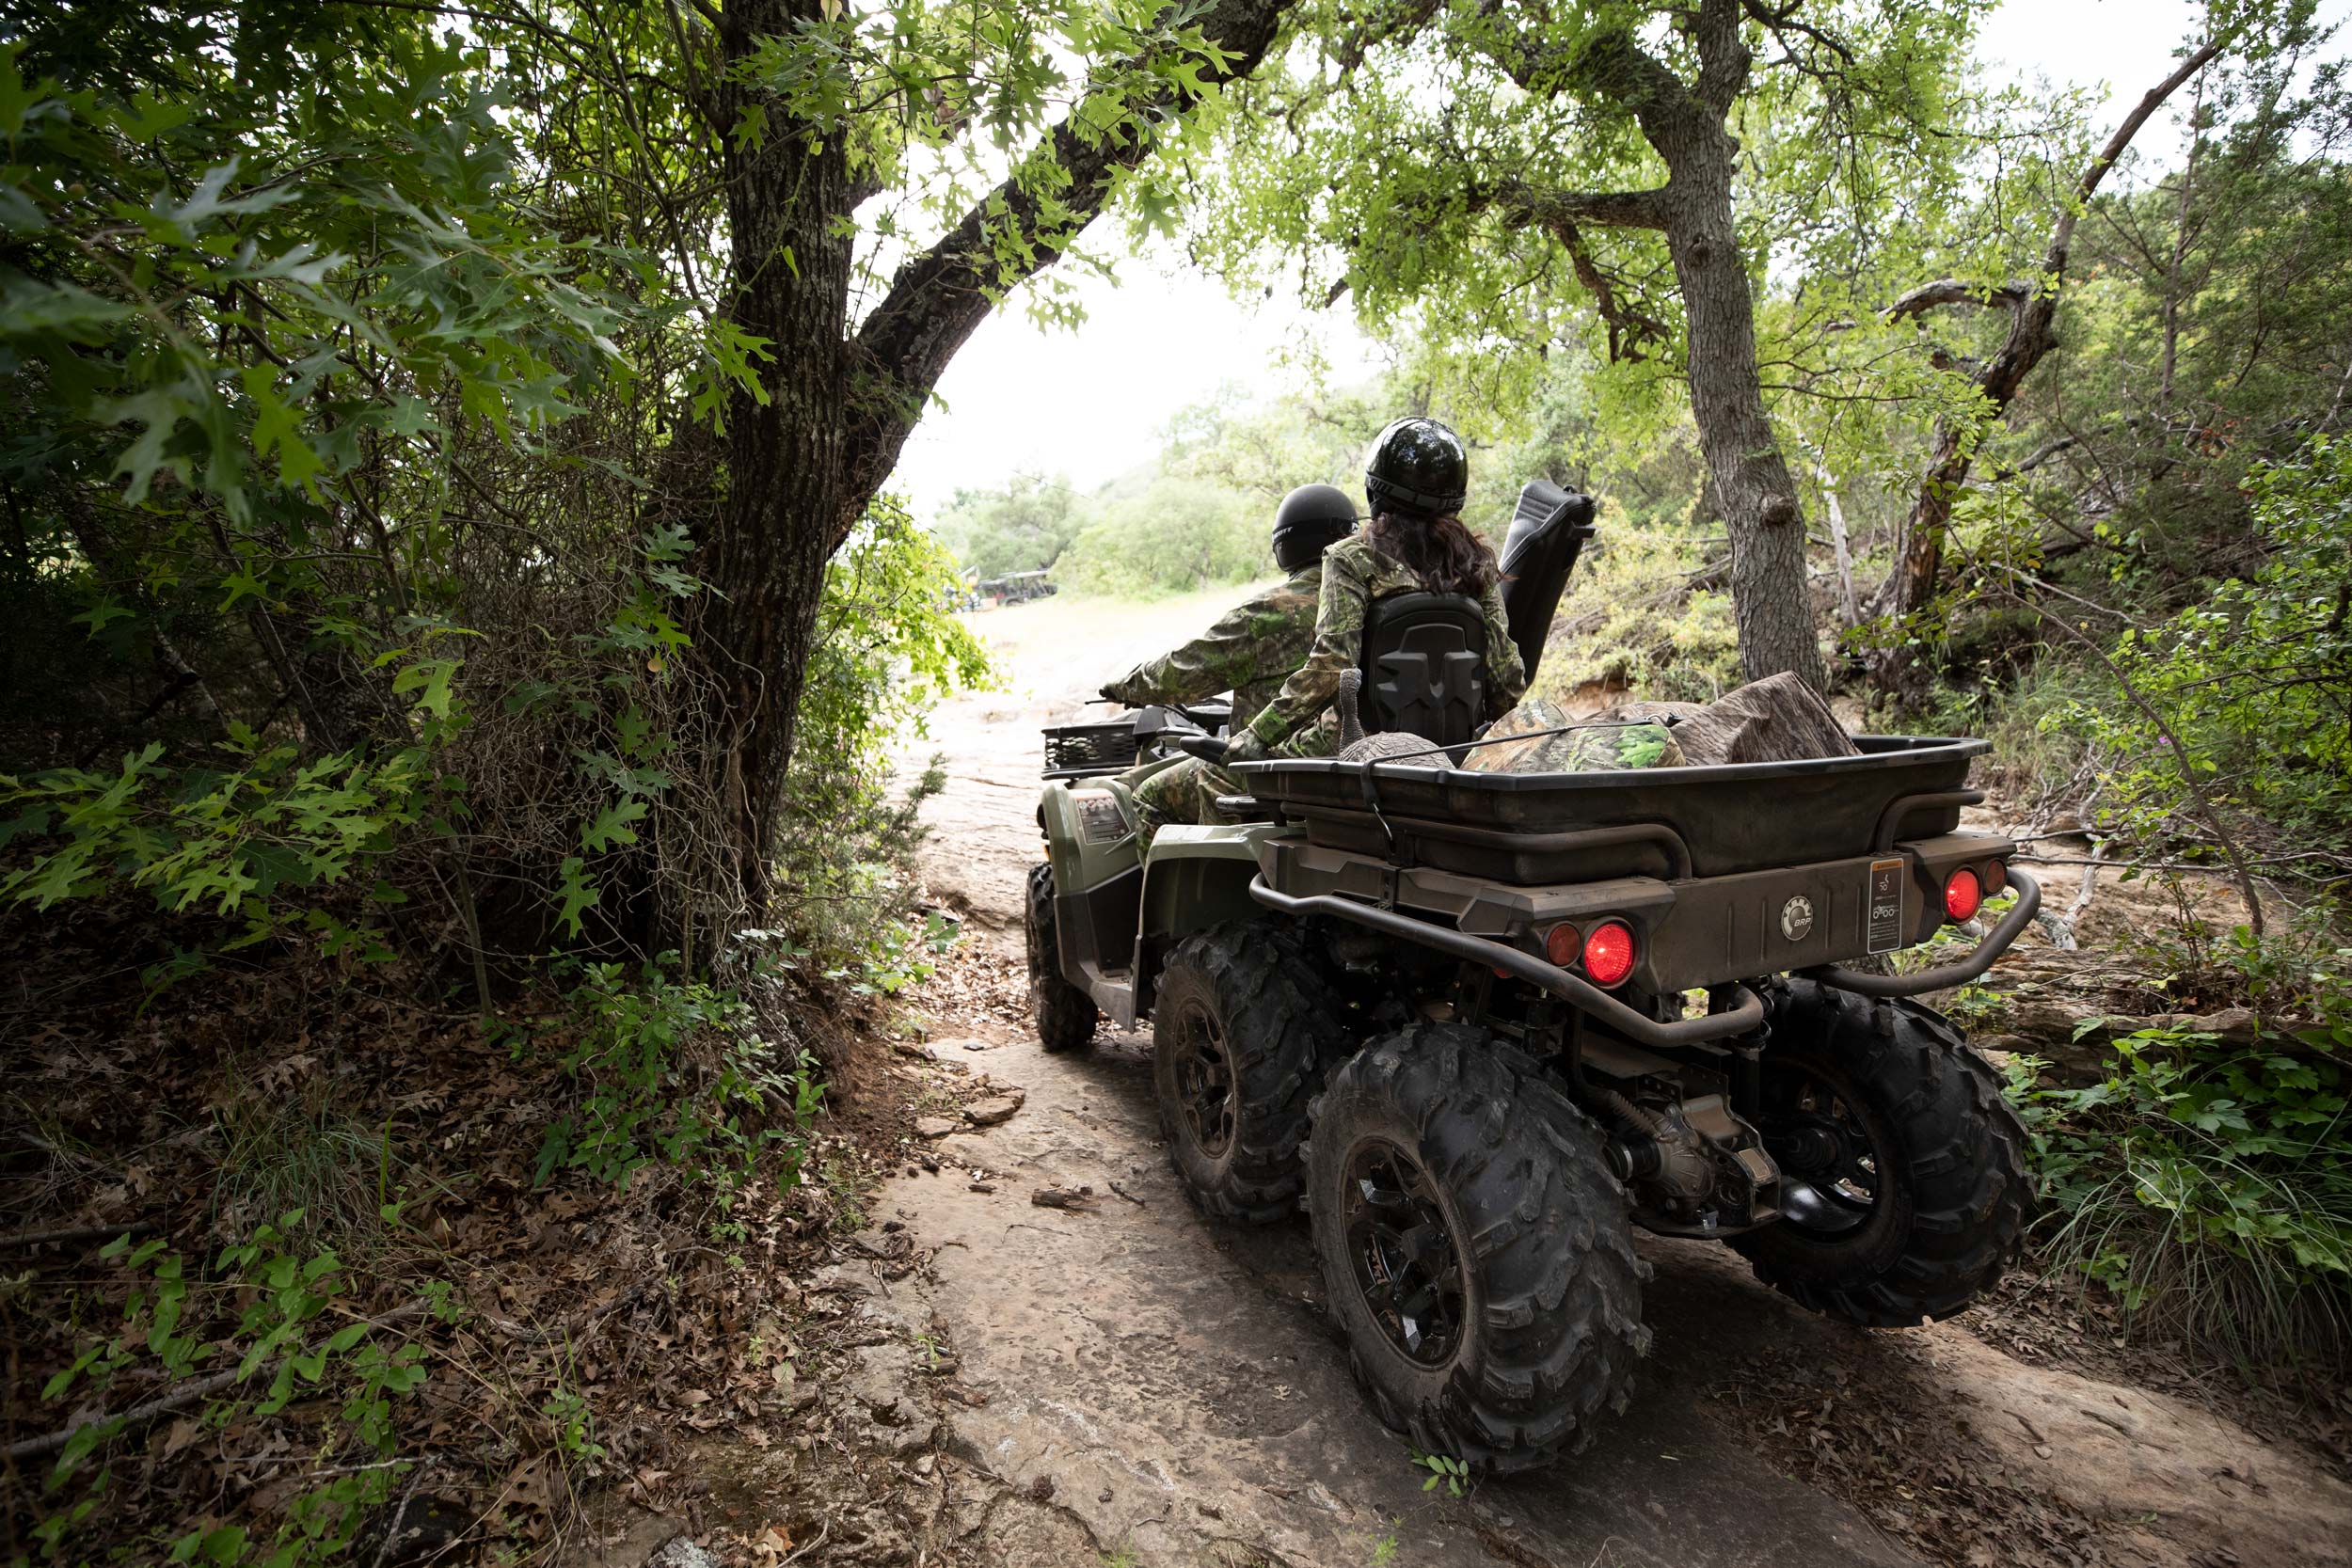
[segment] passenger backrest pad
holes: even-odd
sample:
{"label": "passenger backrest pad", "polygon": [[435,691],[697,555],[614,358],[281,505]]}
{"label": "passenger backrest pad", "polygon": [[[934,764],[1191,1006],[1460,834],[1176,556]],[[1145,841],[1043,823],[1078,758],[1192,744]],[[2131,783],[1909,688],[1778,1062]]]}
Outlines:
{"label": "passenger backrest pad", "polygon": [[1417,592],[1375,600],[1368,610],[1363,642],[1364,688],[1360,718],[1366,733],[1403,732],[1440,746],[1466,744],[1485,716],[1486,626],[1477,600],[1464,595]]}

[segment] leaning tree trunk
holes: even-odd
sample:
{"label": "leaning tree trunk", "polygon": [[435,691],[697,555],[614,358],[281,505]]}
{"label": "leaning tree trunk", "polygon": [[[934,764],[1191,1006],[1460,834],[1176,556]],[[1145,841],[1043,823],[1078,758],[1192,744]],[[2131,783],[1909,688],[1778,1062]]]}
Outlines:
{"label": "leaning tree trunk", "polygon": [[1807,584],[1804,529],[1797,490],[1779,448],[1761,394],[1751,288],[1733,221],[1731,181],[1737,144],[1719,122],[1689,126],[1671,161],[1672,178],[1665,191],[1668,245],[1686,309],[1688,368],[1695,423],[1731,542],[1731,582],[1743,673],[1752,681],[1787,671],[1820,692],[1826,685]]}
{"label": "leaning tree trunk", "polygon": [[[711,120],[723,134],[735,278],[727,309],[736,326],[773,346],[760,395],[739,388],[728,399],[727,464],[716,506],[698,536],[697,568],[708,586],[694,630],[695,702],[678,743],[702,750],[690,763],[717,780],[723,808],[712,844],[692,846],[691,876],[665,872],[656,938],[701,968],[726,936],[771,914],[772,855],[828,561],[882,485],[938,378],[1004,291],[1054,261],[1160,141],[1159,128],[1181,120],[1208,90],[1257,68],[1293,0],[1216,0],[1181,14],[1216,52],[1203,64],[1180,41],[1165,46],[1189,67],[1143,95],[1127,88],[1083,100],[933,246],[908,259],[854,331],[850,303],[857,206],[875,192],[850,165],[840,127],[798,121],[746,67],[767,39],[786,36],[823,16],[831,0],[730,0],[717,23],[726,65]],[[746,110],[764,116],[764,135],[738,139]]]}
{"label": "leaning tree trunk", "polygon": [[[2007,306],[2012,318],[2002,345],[1974,377],[1980,402],[1974,418],[1938,421],[1930,463],[1907,515],[1899,558],[1881,600],[1896,616],[1908,618],[1927,609],[1935,596],[1954,503],[1963,491],[1980,438],[2005,417],[2026,378],[2058,344],[2055,319],[2076,221],[2140,128],[2171,93],[2201,71],[2247,24],[2243,20],[2210,39],[2141,99],[2078,178],[2073,196],[2055,222],[2039,279],[1989,287],[1949,277],[1914,288],[1886,309],[1887,317],[1920,319],[1930,310],[1944,306]],[[1885,689],[1901,692],[1920,682],[1909,649],[1899,643],[1881,652],[1873,661],[1873,678]]]}

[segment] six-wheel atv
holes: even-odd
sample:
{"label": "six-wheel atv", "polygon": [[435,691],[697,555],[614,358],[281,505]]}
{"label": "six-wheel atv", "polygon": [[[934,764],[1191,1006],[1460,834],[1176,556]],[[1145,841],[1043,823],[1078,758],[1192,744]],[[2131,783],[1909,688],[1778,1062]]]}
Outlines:
{"label": "six-wheel atv", "polygon": [[[1233,825],[1167,829],[1139,855],[1125,781],[1098,774],[1050,782],[1039,808],[1047,859],[1031,872],[1026,913],[1032,999],[1047,1051],[1085,1047],[1105,1015],[1120,1029],[1151,1020],[1157,1102],[1181,1182],[1208,1214],[1256,1223],[1305,1207],[1329,1304],[1380,1418],[1425,1449],[1505,1471],[1583,1447],[1601,1410],[1623,1408],[1646,1339],[1632,1228],[1728,1242],[1769,1284],[1809,1307],[1878,1327],[1955,1313],[1997,1279],[2025,1218],[2024,1136],[1988,1064],[1919,995],[1979,976],[2034,915],[2041,895],[2002,837],[1957,831],[1976,740],[1860,736],[1857,756],[1645,771],[1535,774],[1466,770],[1485,630],[1470,601],[1418,594],[1374,606],[1363,671],[1367,726],[1450,749],[1402,760],[1278,760],[1237,765],[1249,794],[1221,801]],[[1531,672],[1591,514],[1589,502],[1537,483],[1525,492],[1503,560],[1513,630]],[[2009,889],[2015,902],[1963,958],[1906,974],[1883,960],[1976,919],[1981,901]]]}

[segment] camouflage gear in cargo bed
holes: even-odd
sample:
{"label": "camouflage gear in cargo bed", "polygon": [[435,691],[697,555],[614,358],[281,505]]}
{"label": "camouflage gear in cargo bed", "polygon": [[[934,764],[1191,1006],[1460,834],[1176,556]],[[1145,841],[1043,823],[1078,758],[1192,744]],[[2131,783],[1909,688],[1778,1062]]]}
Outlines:
{"label": "camouflage gear in cargo bed", "polygon": [[[1361,531],[1327,550],[1311,651],[1277,694],[1244,728],[1238,707],[1235,716],[1236,750],[1228,760],[1252,760],[1268,756],[1327,755],[1336,750],[1336,726],[1330,712],[1342,672],[1360,666],[1366,612],[1373,602],[1401,594],[1429,591],[1431,587],[1404,564],[1375,548]],[[1486,673],[1490,713],[1502,713],[1518,702],[1527,687],[1523,667],[1511,635],[1499,586],[1489,586],[1479,599],[1487,632]],[[1300,732],[1312,730],[1321,721],[1331,735],[1306,752],[1283,744]]]}
{"label": "camouflage gear in cargo bed", "polygon": [[1202,636],[1155,659],[1149,660],[1102,689],[1104,695],[1131,705],[1200,701],[1229,690],[1233,694],[1232,723],[1240,726],[1261,710],[1305,658],[1313,641],[1321,568],[1319,562],[1301,568],[1280,583],[1226,612]]}
{"label": "camouflage gear in cargo bed", "polygon": [[1522,704],[1493,725],[1462,765],[1470,771],[1524,773],[1583,772],[1679,767],[1686,761],[1674,735],[1663,722],[1588,722],[1576,725],[1551,703],[1537,698]]}

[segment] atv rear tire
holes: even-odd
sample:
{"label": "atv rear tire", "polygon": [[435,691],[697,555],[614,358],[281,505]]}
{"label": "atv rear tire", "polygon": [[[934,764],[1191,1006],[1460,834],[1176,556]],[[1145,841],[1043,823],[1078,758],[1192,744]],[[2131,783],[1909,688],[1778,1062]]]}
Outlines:
{"label": "atv rear tire", "polygon": [[1100,1012],[1091,996],[1072,983],[1061,974],[1055,912],[1055,887],[1051,864],[1041,863],[1032,867],[1027,879],[1025,927],[1030,998],[1041,1045],[1050,1053],[1087,1049],[1095,1036]]}
{"label": "atv rear tire", "polygon": [[1423,1022],[1376,1041],[1334,1072],[1315,1108],[1308,1156],[1308,1206],[1330,1312],[1347,1334],[1353,1368],[1381,1419],[1427,1453],[1459,1458],[1476,1470],[1518,1471],[1589,1445],[1603,1411],[1622,1412],[1650,1335],[1641,1322],[1641,1278],[1625,1194],[1605,1163],[1601,1133],[1529,1060],[1479,1027]]}
{"label": "atv rear tire", "polygon": [[1254,1224],[1269,1223],[1295,1212],[1301,1186],[1298,1150],[1307,1132],[1307,1106],[1320,1085],[1323,1067],[1347,1051],[1341,1003],[1324,977],[1323,965],[1294,925],[1270,918],[1229,923],[1187,938],[1173,950],[1154,985],[1154,1083],[1162,1127],[1180,1180],[1192,1201],[1212,1217]]}
{"label": "atv rear tire", "polygon": [[1897,1001],[1883,1011],[1864,998],[1797,979],[1773,1016],[1757,1126],[1783,1176],[1783,1220],[1732,1240],[1760,1279],[1808,1307],[1873,1328],[1909,1326],[1957,1313],[1998,1280],[2024,1228],[2028,1200],[2025,1130],[2004,1098],[1994,1069],[1941,1014],[1911,1001]]}

